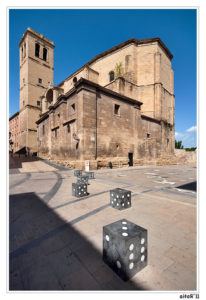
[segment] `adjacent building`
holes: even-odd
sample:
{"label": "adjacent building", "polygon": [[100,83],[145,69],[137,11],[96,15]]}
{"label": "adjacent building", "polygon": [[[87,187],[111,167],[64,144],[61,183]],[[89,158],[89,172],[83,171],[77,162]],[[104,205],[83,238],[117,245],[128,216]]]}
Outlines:
{"label": "adjacent building", "polygon": [[19,111],[9,118],[9,131],[10,135],[9,140],[9,147],[11,152],[16,152],[19,148]]}

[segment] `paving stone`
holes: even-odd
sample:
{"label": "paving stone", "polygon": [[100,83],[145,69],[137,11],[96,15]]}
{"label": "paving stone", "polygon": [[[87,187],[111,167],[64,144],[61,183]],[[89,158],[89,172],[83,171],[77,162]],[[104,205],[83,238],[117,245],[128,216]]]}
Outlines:
{"label": "paving stone", "polygon": [[46,259],[42,260],[38,260],[32,267],[25,268],[24,273],[22,272],[24,279],[24,290],[58,290],[62,289],[61,285],[59,283],[57,278],[54,274],[51,267],[46,260]]}
{"label": "paving stone", "polygon": [[18,270],[17,270],[13,272],[10,272],[10,276],[9,289],[10,291],[14,290],[18,291],[16,290],[24,290],[24,287],[23,282],[21,276],[21,272]]}
{"label": "paving stone", "polygon": [[196,268],[196,256],[188,254],[185,250],[180,249],[174,246],[172,246],[169,250],[164,253],[166,257],[168,257],[173,260],[173,261],[181,264],[186,267],[186,268],[192,270],[190,271],[195,272]]}
{"label": "paving stone", "polygon": [[151,247],[149,251],[148,264],[149,265],[155,268],[160,272],[166,269],[174,263],[174,262],[175,261],[170,258],[166,257],[163,253],[158,250]]}
{"label": "paving stone", "polygon": [[[24,174],[10,174],[10,186],[17,184],[11,191],[10,220],[10,233],[11,237],[10,250],[12,256],[9,267],[10,275],[10,280],[13,290],[63,290],[140,290],[170,291],[195,289],[196,285],[196,216],[195,199],[191,198],[187,192],[173,194],[168,192],[165,185],[159,184],[159,188],[164,188],[164,192],[154,190],[158,184],[153,182],[154,178],[148,178],[143,172],[152,173],[158,167],[144,167],[140,168],[133,167],[121,169],[98,170],[94,173],[96,178],[89,187],[91,193],[86,199],[72,198],[71,184],[73,179],[73,171],[68,172],[58,170],[59,176],[52,172],[37,172],[26,178]],[[132,222],[148,229],[149,252],[148,265],[127,282],[123,282],[102,260],[102,227],[123,218],[127,219]],[[91,214],[95,210],[108,204],[109,191],[118,187],[130,190],[134,193],[141,193],[132,198],[132,208],[124,211],[115,210],[110,206]],[[180,185],[183,178],[187,184],[189,176],[195,175],[195,169],[188,175],[187,166],[165,166],[158,168],[158,175],[168,177],[166,181],[173,181]],[[56,183],[59,186],[46,205],[43,198],[48,196]],[[61,229],[67,221],[77,220],[75,224],[66,226]],[[27,179],[23,183],[18,186],[18,182]],[[52,236],[44,235],[53,231]],[[169,172],[177,172],[170,176]],[[53,209],[54,206],[59,208]]]}
{"label": "paving stone", "polygon": [[52,271],[58,279],[60,281],[64,278],[75,272],[78,272],[81,268],[82,270],[82,265],[78,259],[77,258],[75,254],[70,248],[69,245],[58,251],[49,254],[47,257],[48,262],[52,270]]}
{"label": "paving stone", "polygon": [[168,279],[172,282],[178,287],[179,287],[179,290],[196,290],[196,274],[193,272],[189,272],[188,268],[184,267],[183,265],[178,262],[176,262],[172,264],[172,265],[162,272],[162,275]]}
{"label": "paving stone", "polygon": [[143,286],[144,288],[145,286],[145,290],[165,291],[173,291],[180,290],[179,286],[172,279],[165,276],[164,276],[163,272],[157,270],[157,268],[149,265],[147,267],[142,270],[142,272],[137,274],[133,279],[134,285],[137,281],[138,284]]}
{"label": "paving stone", "polygon": [[45,255],[49,255],[60,250],[65,247],[65,244],[60,237],[56,235],[56,236],[48,238],[43,241],[40,246],[41,246],[42,250]]}
{"label": "paving stone", "polygon": [[87,290],[85,291],[94,290],[101,290],[101,286],[99,285],[95,279],[86,269],[82,268],[77,271],[78,272],[73,272],[68,275],[61,280],[61,284],[63,288],[63,289],[68,290],[78,290],[76,291],[83,290]]}

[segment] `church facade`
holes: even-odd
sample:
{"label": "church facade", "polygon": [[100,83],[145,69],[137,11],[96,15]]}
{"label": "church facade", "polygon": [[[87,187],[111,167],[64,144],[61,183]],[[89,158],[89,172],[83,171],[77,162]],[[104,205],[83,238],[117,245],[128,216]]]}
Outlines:
{"label": "church facade", "polygon": [[21,147],[26,146],[30,147],[32,153],[36,151],[40,157],[71,162],[73,167],[81,167],[85,160],[89,160],[93,168],[105,166],[110,162],[114,164],[128,165],[137,165],[146,160],[154,160],[163,155],[173,154],[175,142],[174,137],[174,77],[171,62],[173,56],[160,38],[154,38],[142,40],[130,39],[98,55],[56,86],[53,85],[53,71],[54,43],[29,27],[23,36],[19,45],[20,49],[20,101],[19,122],[20,132],[19,143]]}

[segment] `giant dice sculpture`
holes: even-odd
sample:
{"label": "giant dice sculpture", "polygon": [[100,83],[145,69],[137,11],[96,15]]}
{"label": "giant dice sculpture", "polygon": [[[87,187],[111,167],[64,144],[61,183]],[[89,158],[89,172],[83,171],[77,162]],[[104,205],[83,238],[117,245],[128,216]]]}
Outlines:
{"label": "giant dice sculpture", "polygon": [[110,202],[111,206],[117,209],[122,210],[131,207],[131,191],[125,190],[126,189],[117,188],[115,189],[110,191]]}
{"label": "giant dice sculpture", "polygon": [[80,176],[78,177],[77,178],[77,183],[83,183],[88,184],[88,177],[86,176]]}
{"label": "giant dice sculpture", "polygon": [[82,197],[87,195],[87,184],[83,183],[72,183],[72,195],[78,197]]}
{"label": "giant dice sculpture", "polygon": [[94,179],[94,172],[85,172],[85,176],[86,176],[90,179]]}
{"label": "giant dice sculpture", "polygon": [[82,175],[82,170],[74,170],[74,176],[78,176],[77,177]]}
{"label": "giant dice sculpture", "polygon": [[141,270],[147,265],[147,230],[125,219],[123,219],[103,227],[103,258],[104,262],[114,270],[124,281],[128,280]]}

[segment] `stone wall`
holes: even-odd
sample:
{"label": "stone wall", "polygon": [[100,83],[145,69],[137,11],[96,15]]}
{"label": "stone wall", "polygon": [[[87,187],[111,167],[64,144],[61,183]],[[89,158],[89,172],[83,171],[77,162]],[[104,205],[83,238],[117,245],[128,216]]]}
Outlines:
{"label": "stone wall", "polygon": [[193,151],[187,151],[183,149],[175,149],[174,153],[177,160],[180,162],[188,164],[196,164],[197,162],[197,150]]}
{"label": "stone wall", "polygon": [[[162,151],[170,152],[169,148],[165,147],[167,135],[162,135],[163,129],[161,122],[147,117],[141,116],[140,103],[131,99],[115,94],[108,89],[102,88],[88,81],[82,80],[76,87],[76,91],[66,99],[64,99],[50,108],[50,110],[43,119],[38,122],[38,132],[39,156],[45,157],[46,154],[52,159],[70,162],[76,160],[81,161],[88,160],[95,161],[94,165],[101,167],[107,165],[111,160],[116,164],[120,166],[124,166],[128,165],[128,155],[132,152],[134,165],[140,165],[144,160],[152,161],[160,156]],[[75,104],[75,110],[71,106]],[[74,133],[76,138],[74,140]]]}
{"label": "stone wall", "polygon": [[14,142],[12,143],[14,144],[10,145],[10,151],[13,150],[13,152],[17,151],[19,148],[19,114],[18,112],[13,115],[13,116],[9,118],[9,131],[11,135],[10,137],[10,141]]}

